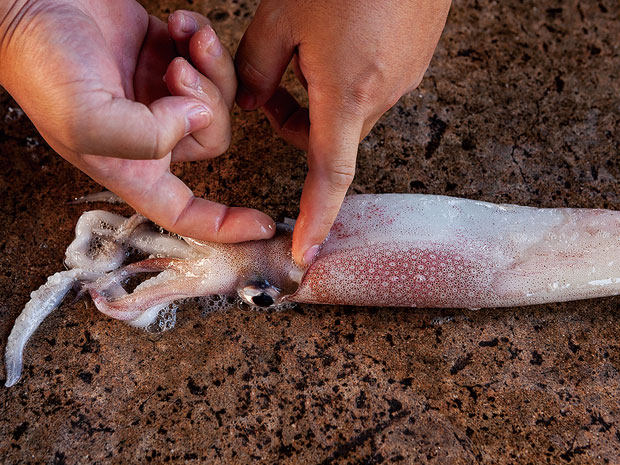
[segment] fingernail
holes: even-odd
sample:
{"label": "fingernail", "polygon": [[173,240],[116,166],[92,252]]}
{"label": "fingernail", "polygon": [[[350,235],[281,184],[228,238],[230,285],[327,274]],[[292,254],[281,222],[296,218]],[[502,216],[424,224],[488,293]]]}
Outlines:
{"label": "fingernail", "polygon": [[251,110],[255,108],[256,104],[256,99],[252,93],[242,85],[240,85],[237,92],[236,101],[239,106],[240,107],[245,110]]}
{"label": "fingernail", "polygon": [[192,89],[197,89],[198,85],[199,77],[196,71],[191,68],[188,64],[185,64],[181,70],[180,80],[183,85]]}
{"label": "fingernail", "polygon": [[205,127],[208,125],[211,118],[211,112],[209,108],[204,105],[199,104],[189,108],[186,114],[185,121],[186,135],[199,128]]}
{"label": "fingernail", "polygon": [[216,33],[213,28],[209,24],[205,27],[209,32],[209,37],[208,41],[206,45],[206,50],[211,56],[218,57],[222,55],[223,49],[220,41],[218,38]]}
{"label": "fingernail", "polygon": [[317,255],[319,251],[319,245],[315,245],[311,247],[304,253],[303,260],[303,264],[307,266],[311,264],[313,262]]}
{"label": "fingernail", "polygon": [[188,34],[192,34],[198,29],[198,25],[196,21],[192,16],[187,14],[181,11],[179,15],[180,19],[180,26],[181,32]]}

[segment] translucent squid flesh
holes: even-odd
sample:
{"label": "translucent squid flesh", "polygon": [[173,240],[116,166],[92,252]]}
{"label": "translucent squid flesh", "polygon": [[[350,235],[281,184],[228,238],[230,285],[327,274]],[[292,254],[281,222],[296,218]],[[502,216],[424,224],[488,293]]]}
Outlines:
{"label": "translucent squid flesh", "polygon": [[[302,270],[291,259],[291,228],[280,224],[277,234],[270,240],[231,244],[204,243],[188,238],[178,238],[157,230],[138,214],[128,219],[102,210],[83,213],[76,228],[76,238],[67,250],[65,263],[71,269],[54,275],[38,290],[33,292],[9,337],[6,350],[7,386],[15,384],[21,375],[23,347],[36,328],[72,287],[79,284],[90,293],[96,307],[105,314],[141,327],[149,325],[170,302],[198,296],[217,295],[237,296],[254,307],[274,307],[289,302],[376,306],[477,308],[528,305],[620,294],[620,212],[594,209],[543,209],[491,203],[439,196],[404,194],[353,195],[346,199],[328,237],[312,265]],[[126,265],[127,250],[136,250],[149,258]],[[129,293],[126,283],[134,276],[150,275]]]}

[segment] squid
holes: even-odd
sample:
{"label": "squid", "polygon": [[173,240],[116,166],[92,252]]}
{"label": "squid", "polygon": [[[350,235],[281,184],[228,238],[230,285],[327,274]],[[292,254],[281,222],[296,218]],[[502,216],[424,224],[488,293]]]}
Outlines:
{"label": "squid", "polygon": [[[235,297],[255,308],[279,308],[291,302],[364,306],[430,307],[455,308],[511,307],[616,295],[620,293],[620,212],[597,209],[543,209],[431,195],[404,194],[355,195],[346,198],[329,235],[312,264],[304,269],[295,264],[291,255],[292,224],[278,224],[273,239],[235,244],[207,243],[168,234],[137,214],[129,218],[103,211],[87,211],[78,220],[75,239],[67,249],[65,264],[68,269],[52,275],[38,290],[34,291],[8,337],[5,355],[7,375],[5,386],[13,386],[21,376],[23,350],[27,341],[48,314],[58,307],[67,293],[76,286],[90,295],[98,311],[138,327],[147,327],[172,303],[195,297],[215,295]],[[142,279],[133,289],[128,283]]]}

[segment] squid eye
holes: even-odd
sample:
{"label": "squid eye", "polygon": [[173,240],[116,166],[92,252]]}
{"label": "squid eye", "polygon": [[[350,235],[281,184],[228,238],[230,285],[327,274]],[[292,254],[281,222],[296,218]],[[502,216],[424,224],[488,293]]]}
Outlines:
{"label": "squid eye", "polygon": [[261,293],[257,295],[252,297],[252,302],[256,305],[260,307],[269,307],[273,305],[274,303],[274,299],[269,295],[265,293]]}
{"label": "squid eye", "polygon": [[238,290],[238,294],[244,302],[257,307],[266,308],[275,306],[279,299],[280,292],[278,288],[269,284],[266,280],[254,280],[245,285]]}

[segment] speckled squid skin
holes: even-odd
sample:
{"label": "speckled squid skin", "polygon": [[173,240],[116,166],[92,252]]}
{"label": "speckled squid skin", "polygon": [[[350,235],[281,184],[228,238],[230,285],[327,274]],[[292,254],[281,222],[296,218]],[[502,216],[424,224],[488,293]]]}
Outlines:
{"label": "speckled squid skin", "polygon": [[527,305],[614,295],[620,293],[620,213],[606,210],[566,209],[542,209],[489,203],[441,196],[384,194],[351,196],[346,199],[328,238],[312,266],[306,271],[299,289],[289,299],[298,302],[374,306],[478,308]]}

